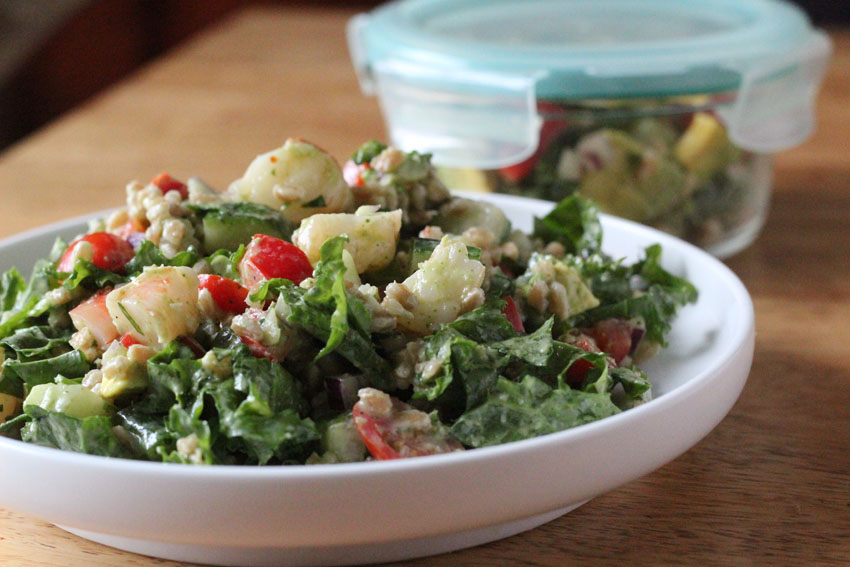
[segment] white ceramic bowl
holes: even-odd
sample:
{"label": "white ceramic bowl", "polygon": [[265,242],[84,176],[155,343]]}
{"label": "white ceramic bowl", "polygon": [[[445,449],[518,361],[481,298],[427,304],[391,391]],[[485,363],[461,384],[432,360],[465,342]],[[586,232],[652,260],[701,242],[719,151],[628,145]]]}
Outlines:
{"label": "white ceramic bowl", "polygon": [[[459,453],[385,462],[260,468],[229,466],[205,467],[120,460],[58,451],[0,437],[0,505],[56,524],[80,536],[118,548],[163,558],[223,565],[339,565],[396,560],[444,552],[503,538],[552,520],[593,497],[645,475],[682,454],[710,432],[730,410],[747,379],[754,349],[754,320],[751,300],[738,278],[719,261],[691,245],[635,223],[604,216],[604,250],[635,260],[645,246],[659,241],[664,246],[664,267],[691,280],[700,291],[699,302],[682,310],[669,337],[670,347],[644,366],[653,383],[654,399],[649,403],[600,421],[540,438]],[[57,234],[69,237],[84,230],[86,221],[77,218],[0,242],[0,269],[16,265],[27,270],[35,258],[45,255]],[[503,207],[517,227],[530,231],[533,215],[543,216],[553,203],[491,194],[486,198]]]}

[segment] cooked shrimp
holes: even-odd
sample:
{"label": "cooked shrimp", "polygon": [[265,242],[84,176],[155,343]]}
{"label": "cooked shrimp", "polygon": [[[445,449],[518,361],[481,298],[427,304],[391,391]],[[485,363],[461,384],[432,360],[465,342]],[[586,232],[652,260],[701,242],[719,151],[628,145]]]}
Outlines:
{"label": "cooked shrimp", "polygon": [[198,277],[190,267],[180,267],[160,266],[149,267],[126,285],[110,292],[106,298],[106,306],[120,335],[130,334],[143,343],[152,346],[161,347],[180,336],[192,334],[198,326],[200,319],[200,311],[198,303]]}
{"label": "cooked shrimp", "polygon": [[256,157],[241,178],[233,182],[228,190],[230,196],[238,200],[255,202],[280,210],[286,218],[296,223],[309,216],[318,213],[351,212],[354,203],[353,194],[343,178],[341,168],[331,155],[306,141],[290,138],[281,147]]}

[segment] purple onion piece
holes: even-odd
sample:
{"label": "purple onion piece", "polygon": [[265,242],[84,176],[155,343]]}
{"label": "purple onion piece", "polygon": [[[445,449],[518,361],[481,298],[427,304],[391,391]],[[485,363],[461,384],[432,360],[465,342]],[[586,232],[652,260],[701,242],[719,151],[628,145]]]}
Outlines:
{"label": "purple onion piece", "polygon": [[646,329],[638,327],[634,327],[631,332],[631,345],[630,347],[629,356],[633,356],[640,342],[646,333]]}
{"label": "purple onion piece", "polygon": [[138,250],[143,242],[147,239],[145,232],[131,232],[127,237],[127,242],[131,245],[134,250]]}
{"label": "purple onion piece", "polygon": [[328,404],[331,409],[339,411],[346,411],[351,409],[358,400],[358,391],[366,385],[364,376],[360,375],[344,374],[339,376],[331,377],[325,379],[325,385],[327,393]]}
{"label": "purple onion piece", "polygon": [[585,165],[586,169],[590,171],[597,171],[603,168],[604,164],[601,156],[596,151],[585,150],[580,152],[580,156],[583,160],[583,165]]}

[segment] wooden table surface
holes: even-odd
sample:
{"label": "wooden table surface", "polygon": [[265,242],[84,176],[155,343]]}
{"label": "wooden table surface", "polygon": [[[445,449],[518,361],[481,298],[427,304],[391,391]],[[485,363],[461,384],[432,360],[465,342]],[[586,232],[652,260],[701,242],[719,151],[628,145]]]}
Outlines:
{"label": "wooden table surface", "polygon": [[[756,310],[757,340],[753,370],[742,396],[726,419],[696,447],[656,472],[602,496],[567,515],[535,530],[484,546],[408,563],[422,566],[559,565],[850,565],[850,254],[850,31],[832,30],[836,51],[819,104],[819,128],[803,146],[779,155],[771,214],[762,234],[752,246],[727,262],[749,288]],[[376,100],[361,96],[348,58],[343,30],[350,11],[270,9],[244,12],[181,47],[0,155],[0,237],[68,217],[123,204],[124,183],[132,179],[146,180],[164,169],[179,177],[198,175],[220,189],[239,176],[254,155],[277,146],[289,135],[310,139],[343,160],[364,140],[385,137]],[[132,566],[179,565],[111,549],[80,539],[46,523],[0,507],[0,566]]]}

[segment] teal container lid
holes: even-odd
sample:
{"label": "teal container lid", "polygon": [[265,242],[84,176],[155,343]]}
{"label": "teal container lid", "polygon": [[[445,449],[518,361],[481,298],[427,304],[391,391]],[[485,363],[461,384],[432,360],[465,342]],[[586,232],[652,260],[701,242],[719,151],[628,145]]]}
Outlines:
{"label": "teal container lid", "polygon": [[348,30],[351,55],[364,93],[378,95],[393,142],[404,148],[433,152],[436,163],[494,168],[523,158],[535,151],[541,120],[537,113],[537,100],[576,101],[591,99],[659,98],[684,95],[735,92],[735,102],[724,117],[734,141],[754,151],[774,151],[796,145],[810,133],[814,124],[812,106],[830,53],[828,36],[813,28],[805,14],[789,2],[769,0],[399,0],[353,18]]}

